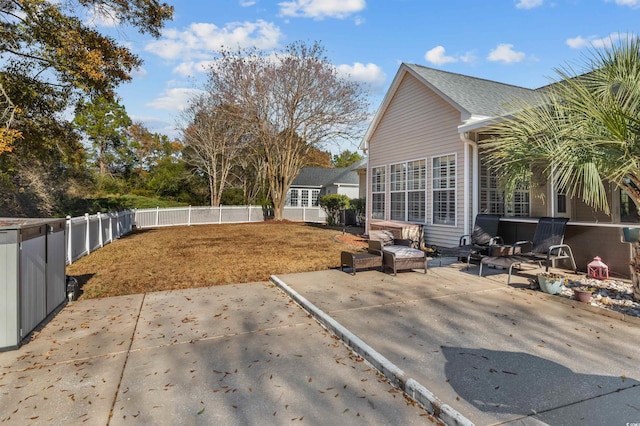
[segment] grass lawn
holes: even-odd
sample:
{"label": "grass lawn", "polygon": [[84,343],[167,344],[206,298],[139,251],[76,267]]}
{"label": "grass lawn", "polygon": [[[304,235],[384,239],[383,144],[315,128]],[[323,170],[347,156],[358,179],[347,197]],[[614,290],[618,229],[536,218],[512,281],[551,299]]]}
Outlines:
{"label": "grass lawn", "polygon": [[78,260],[67,268],[67,274],[77,277],[82,287],[81,299],[97,298],[156,291],[252,282],[269,280],[269,275],[320,270],[340,267],[340,250],[357,251],[365,243],[358,237],[325,227],[295,223],[267,222],[244,224],[210,225],[137,230]]}

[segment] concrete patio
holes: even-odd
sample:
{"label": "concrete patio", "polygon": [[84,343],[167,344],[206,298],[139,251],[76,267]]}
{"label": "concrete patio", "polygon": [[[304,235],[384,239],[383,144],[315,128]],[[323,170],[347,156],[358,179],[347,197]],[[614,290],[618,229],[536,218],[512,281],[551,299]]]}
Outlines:
{"label": "concrete patio", "polygon": [[490,268],[487,277],[477,277],[477,266],[466,272],[459,262],[446,266],[429,268],[427,276],[416,272],[400,273],[395,277],[375,271],[358,272],[355,277],[338,270],[279,276],[273,279],[307,304],[327,314],[331,329],[336,323],[365,344],[365,348],[356,350],[366,358],[382,357],[390,363],[391,377],[412,394],[418,382],[434,400],[435,411],[448,423],[501,424],[551,424],[576,425],[627,424],[640,421],[640,355],[637,348],[640,337],[640,320],[563,298],[520,288],[528,285],[528,277],[535,277],[536,270],[529,269],[513,276],[511,288],[506,285],[506,272]]}

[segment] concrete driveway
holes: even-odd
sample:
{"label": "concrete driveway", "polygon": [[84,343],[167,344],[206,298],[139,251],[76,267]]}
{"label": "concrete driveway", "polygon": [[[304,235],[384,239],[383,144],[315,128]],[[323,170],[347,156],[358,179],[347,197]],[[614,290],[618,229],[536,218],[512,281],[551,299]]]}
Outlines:
{"label": "concrete driveway", "polygon": [[426,424],[431,417],[319,325],[270,283],[254,283],[71,302],[18,350],[0,353],[0,423],[10,425],[40,425],[63,424],[94,425],[148,424],[159,425],[200,425],[362,424]]}

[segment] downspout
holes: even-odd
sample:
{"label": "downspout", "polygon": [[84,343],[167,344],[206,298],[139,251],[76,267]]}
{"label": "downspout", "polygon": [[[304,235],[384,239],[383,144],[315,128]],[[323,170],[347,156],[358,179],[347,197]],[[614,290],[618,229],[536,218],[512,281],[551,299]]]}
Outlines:
{"label": "downspout", "polygon": [[[464,143],[464,189],[463,193],[464,199],[463,209],[464,215],[464,228],[466,233],[473,232],[470,228],[470,216],[474,217],[478,214],[479,197],[477,180],[479,159],[477,143],[469,138],[467,131],[460,134],[461,141]],[[471,200],[469,196],[469,188],[471,185]],[[469,168],[469,162],[471,162],[471,174]]]}
{"label": "downspout", "polygon": [[366,157],[365,183],[365,234],[369,234],[370,229],[371,213],[371,208],[372,198],[369,191],[370,185],[370,161],[367,147],[362,150]]}

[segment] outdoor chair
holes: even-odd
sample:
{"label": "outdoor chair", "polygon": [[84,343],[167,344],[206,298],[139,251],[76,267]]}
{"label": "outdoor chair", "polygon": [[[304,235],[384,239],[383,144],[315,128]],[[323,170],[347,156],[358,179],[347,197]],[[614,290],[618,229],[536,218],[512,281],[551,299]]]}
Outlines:
{"label": "outdoor chair", "polygon": [[[516,266],[520,267],[523,263],[537,263],[540,268],[544,261],[547,273],[550,263],[556,260],[563,259],[569,259],[573,268],[573,272],[577,272],[576,264],[570,247],[563,243],[566,225],[569,220],[568,218],[549,217],[542,217],[539,220],[534,233],[533,241],[521,241],[514,243],[512,253],[516,253],[516,248],[520,248],[521,253],[502,256],[482,257],[480,263],[479,276],[482,276],[482,269],[483,265],[492,265],[496,267],[508,268],[508,280],[507,284],[509,284],[513,268]],[[526,252],[522,249],[525,247],[530,247],[530,251]]]}
{"label": "outdoor chair", "polygon": [[440,260],[440,267],[442,264],[442,257],[449,257],[466,258],[467,262],[467,271],[472,257],[478,259],[482,256],[490,254],[490,246],[502,243],[502,238],[497,236],[499,221],[499,215],[491,214],[478,214],[475,221],[474,228],[472,233],[461,236],[459,240],[459,246],[455,247],[450,247],[432,246],[433,249],[439,252]]}
{"label": "outdoor chair", "polygon": [[413,241],[409,239],[397,239],[390,231],[382,230],[369,231],[369,253],[378,253],[382,258],[382,268],[392,268],[394,277],[398,270],[419,269],[423,269],[425,274],[427,273],[427,263],[428,259],[424,251],[410,247]]}

